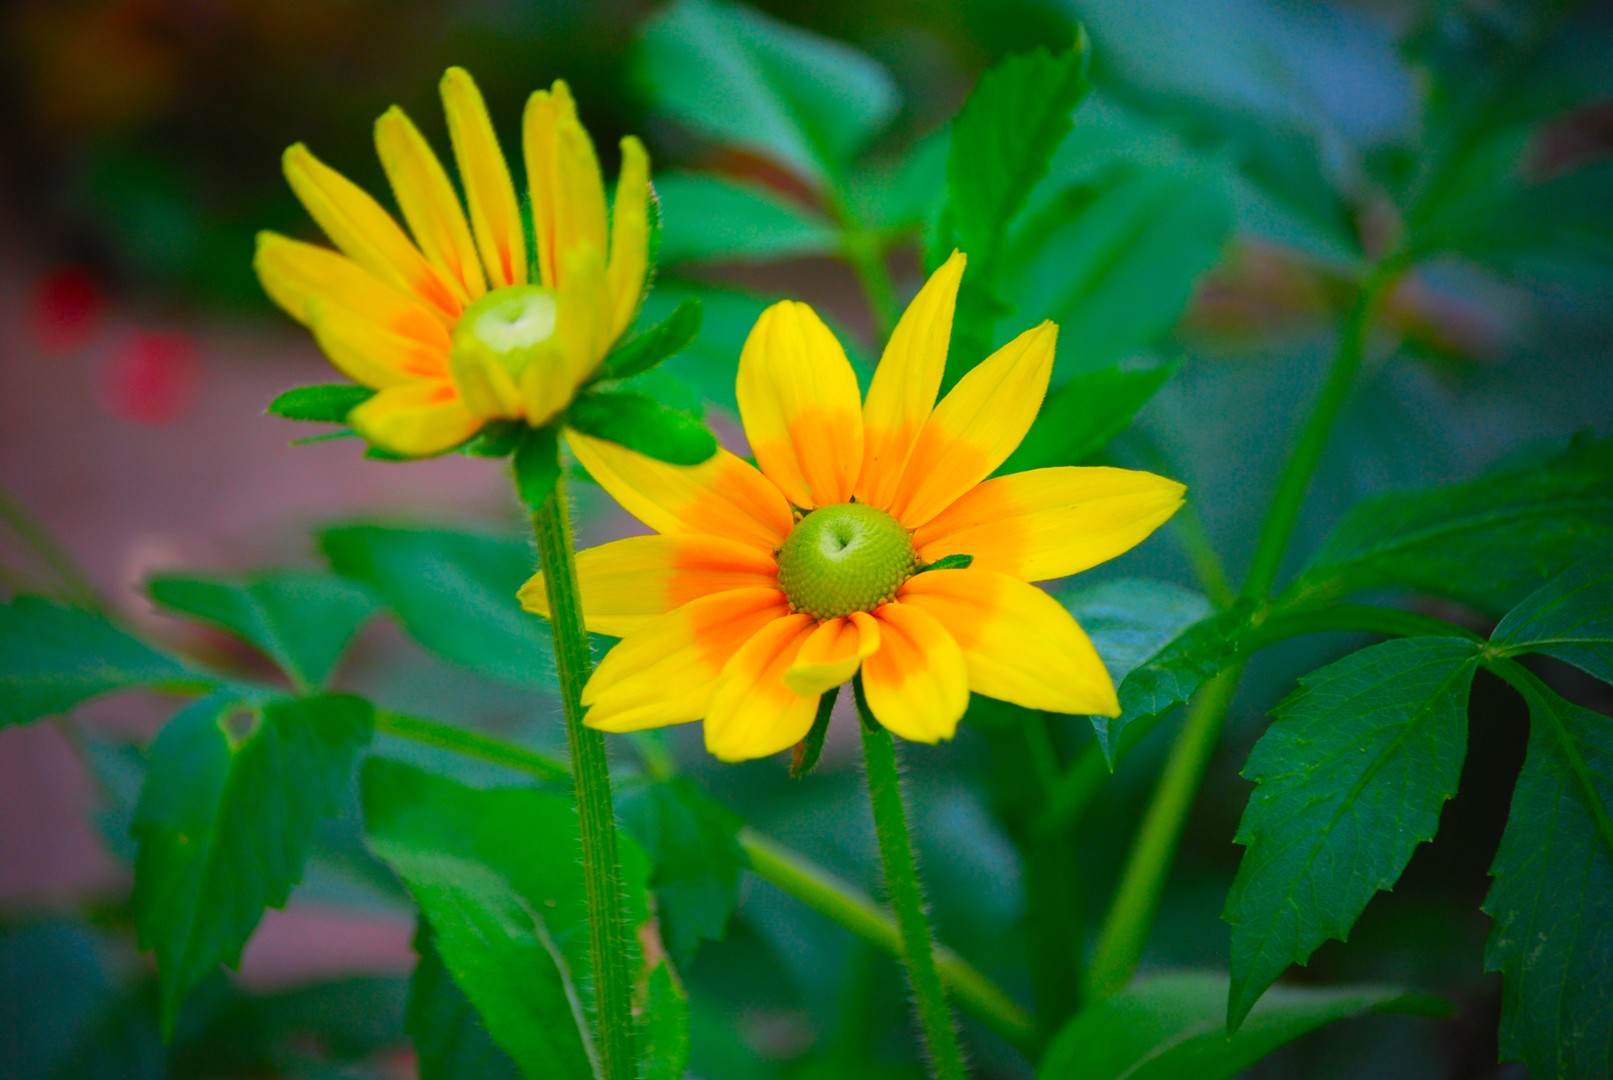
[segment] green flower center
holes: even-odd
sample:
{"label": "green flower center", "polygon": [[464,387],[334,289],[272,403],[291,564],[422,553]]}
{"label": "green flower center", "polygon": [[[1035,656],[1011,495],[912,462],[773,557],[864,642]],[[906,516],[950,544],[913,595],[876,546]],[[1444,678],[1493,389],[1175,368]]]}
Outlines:
{"label": "green flower center", "polygon": [[482,296],[464,311],[452,331],[452,353],[456,368],[473,368],[495,363],[516,379],[554,334],[558,310],[557,292],[540,285],[499,287]]}
{"label": "green flower center", "polygon": [[778,554],[779,582],[794,610],[825,619],[839,617],[858,611],[870,611],[893,598],[896,591],[920,565],[910,533],[889,514],[864,504],[846,503],[819,508],[805,515],[792,529]]}

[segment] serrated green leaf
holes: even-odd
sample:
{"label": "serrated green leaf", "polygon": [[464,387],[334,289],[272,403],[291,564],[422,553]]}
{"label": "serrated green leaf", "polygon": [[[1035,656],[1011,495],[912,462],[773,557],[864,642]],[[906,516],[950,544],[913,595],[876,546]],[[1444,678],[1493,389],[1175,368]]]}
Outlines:
{"label": "serrated green leaf", "polygon": [[1437,1013],[1437,1002],[1388,987],[1276,988],[1262,999],[1235,1034],[1227,1036],[1224,1019],[1229,979],[1221,973],[1183,972],[1155,976],[1084,1009],[1057,1034],[1036,1073],[1045,1080],[1229,1080],[1279,1048],[1329,1024],[1373,1012]]}
{"label": "serrated green leaf", "polygon": [[327,574],[282,571],[235,581],[158,574],[147,581],[148,590],[154,601],[171,611],[195,617],[234,632],[276,661],[300,690],[322,687],[362,623],[375,611],[376,603],[367,593],[349,582]]}
{"label": "serrated green leaf", "polygon": [[1232,925],[1232,988],[1226,1015],[1234,1030],[1264,992],[1292,962],[1304,963],[1326,939],[1344,939],[1373,894],[1394,885],[1417,844],[1433,838],[1443,803],[1454,794],[1465,753],[1467,698],[1479,656],[1475,644],[1459,638],[1406,638],[1373,645],[1300,679],[1300,687],[1273,711],[1274,722],[1252,751],[1242,775],[1257,783],[1235,839],[1246,848],[1222,917]]}
{"label": "serrated green leaf", "polygon": [[1159,654],[1188,629],[1214,615],[1214,607],[1203,594],[1167,581],[1144,578],[1119,578],[1074,590],[1058,597],[1089,636],[1116,685],[1121,686],[1129,674]]}
{"label": "serrated green leaf", "polygon": [[513,453],[512,466],[516,488],[522,503],[535,512],[545,504],[553,492],[561,474],[558,428],[552,425],[543,428],[527,430]]}
{"label": "serrated green leaf", "polygon": [[132,688],[203,689],[217,680],[147,646],[95,613],[32,596],[20,596],[8,604],[0,604],[0,728],[66,712],[79,703],[101,694]]}
{"label": "serrated green leaf", "polygon": [[1504,617],[1491,636],[1492,644],[1506,654],[1541,653],[1574,665],[1605,682],[1613,683],[1613,549],[1576,564],[1529,596]]}
{"label": "serrated green leaf", "polygon": [[411,979],[405,1028],[415,1047],[419,1080],[458,1080],[467,1076],[489,1080],[513,1080],[521,1075],[514,1062],[490,1037],[477,1012],[447,970],[432,943],[429,928],[422,922],[416,933],[415,947],[419,959]]}
{"label": "serrated green leaf", "polygon": [[683,173],[659,177],[655,183],[666,217],[661,256],[664,265],[714,261],[760,261],[833,254],[839,247],[839,232],[830,221],[759,186],[716,175]]}
{"label": "serrated green leaf", "polygon": [[667,407],[649,396],[629,391],[592,391],[576,399],[567,416],[569,425],[582,433],[612,442],[655,459],[677,465],[697,465],[710,459],[718,448],[717,440],[701,422]]}
{"label": "serrated green leaf", "polygon": [[610,379],[628,379],[650,370],[687,347],[699,334],[703,319],[703,305],[698,297],[684,296],[665,318],[627,340],[607,356],[602,366],[603,377]]}
{"label": "serrated green leaf", "polygon": [[515,597],[521,585],[532,575],[536,560],[529,543],[511,538],[428,528],[357,525],[331,528],[320,535],[320,545],[336,572],[361,584],[377,597],[420,645],[450,661],[487,676],[521,686],[552,690],[555,672],[551,640],[544,623],[523,611]]}
{"label": "serrated green leaf", "polygon": [[301,875],[320,824],[336,810],[341,793],[348,788],[357,756],[371,736],[371,709],[362,699],[341,695],[248,702],[216,695],[190,705],[171,720],[153,742],[132,830],[139,843],[133,900],[141,947],[155,950],[160,975],[162,1028],[171,1035],[183,997],[221,964],[234,966],[266,907],[282,907]]}
{"label": "serrated green leaf", "polygon": [[760,153],[821,184],[832,184],[851,157],[891,120],[900,104],[894,83],[884,67],[848,46],[780,22],[750,8],[720,0],[677,0],[647,24],[636,55],[637,73],[656,107],[690,128],[715,139]]}
{"label": "serrated green leaf", "polygon": [[738,900],[738,882],[748,860],[737,840],[741,820],[686,779],[674,778],[624,788],[617,801],[623,823],[643,846],[651,861],[650,885],[657,898],[664,944],[679,967],[687,964],[703,940],[721,940]]}
{"label": "serrated green leaf", "polygon": [[1378,586],[1402,586],[1463,600],[1489,610],[1505,610],[1542,582],[1578,561],[1584,553],[1613,543],[1613,444],[1613,440],[1577,440],[1566,452],[1549,461],[1494,472],[1475,481],[1426,490],[1389,493],[1364,500],[1349,511],[1285,595],[1285,602],[1326,598]]}
{"label": "serrated green leaf", "polygon": [[1524,1061],[1533,1076],[1588,1080],[1613,1074],[1613,720],[1564,700],[1526,671],[1514,679],[1530,707],[1531,728],[1526,756],[1513,796],[1508,823],[1490,872],[1495,881],[1482,907],[1495,921],[1483,956],[1486,969],[1504,974],[1500,1058]]}
{"label": "serrated green leaf", "polygon": [[279,395],[268,406],[267,413],[290,420],[344,424],[350,411],[374,395],[375,391],[369,388],[352,384],[320,384],[294,388]]}
{"label": "serrated green leaf", "polygon": [[997,472],[1007,474],[1045,467],[1078,465],[1087,462],[1129,425],[1134,415],[1177,371],[1177,364],[1141,370],[1109,369],[1076,375],[1049,395],[1024,439]]}

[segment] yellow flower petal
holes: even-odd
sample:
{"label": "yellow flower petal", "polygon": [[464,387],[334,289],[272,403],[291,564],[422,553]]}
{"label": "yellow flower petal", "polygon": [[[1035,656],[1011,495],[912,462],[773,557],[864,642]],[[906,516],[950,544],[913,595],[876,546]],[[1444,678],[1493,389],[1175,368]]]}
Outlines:
{"label": "yellow flower petal", "polygon": [[704,731],[707,750],[723,761],[738,761],[764,757],[781,751],[804,739],[815,718],[819,695],[801,695],[787,685],[784,678],[800,650],[817,625],[815,619],[802,613],[775,620],[757,633],[734,654],[721,673],[705,716]]}
{"label": "yellow flower petal", "polygon": [[859,500],[885,510],[893,503],[905,466],[920,433],[932,411],[943,378],[959,286],[967,258],[957,251],[930,277],[904,313],[891,336],[872,379],[863,408],[864,430],[864,458],[856,493]]}
{"label": "yellow flower petal", "polygon": [[376,445],[399,454],[411,456],[424,456],[443,452],[463,442],[481,428],[482,420],[464,406],[452,381],[443,379],[415,381],[385,388],[350,412],[347,420],[357,432]]}
{"label": "yellow flower petal", "polygon": [[972,554],[974,569],[999,571],[1027,581],[1049,580],[1080,572],[1119,555],[1141,542],[1181,506],[1185,489],[1181,484],[1147,472],[1105,467],[1063,467],[1042,469],[990,479],[973,488],[915,533],[915,547],[926,564],[952,554]]}
{"label": "yellow flower petal", "polygon": [[879,649],[862,664],[863,689],[869,708],[882,726],[910,741],[932,743],[951,738],[968,705],[969,685],[959,644],[943,625],[924,611],[898,602],[884,605],[873,613],[880,625]]}
{"label": "yellow flower petal", "polygon": [[826,620],[808,637],[785,677],[785,682],[792,690],[804,695],[820,695],[847,682],[856,672],[861,663],[878,649],[880,640],[878,622],[866,612],[856,612],[847,617]]}
{"label": "yellow flower petal", "polygon": [[[588,630],[622,638],[634,633],[657,618],[703,596],[737,589],[777,588],[777,568],[774,558],[752,546],[719,537],[688,534],[636,536],[581,551],[577,556],[577,572]],[[523,586],[518,596],[526,610],[548,617],[548,603],[543,576],[540,572]]]}
{"label": "yellow flower petal", "polygon": [[1052,367],[1058,327],[1049,321],[1024,332],[965,375],[936,407],[921,432],[905,468],[891,512],[909,529],[922,526],[996,469],[1022,441],[1044,398]]}
{"label": "yellow flower petal", "polygon": [[381,388],[424,379],[440,379],[446,376],[447,357],[444,350],[391,331],[334,303],[323,304],[316,300],[310,306],[308,324],[324,354],[339,371],[359,384],[374,388]]}
{"label": "yellow flower petal", "polygon": [[723,668],[744,644],[773,623],[789,617],[787,602],[778,590],[751,588],[713,594],[696,600],[648,622],[623,638],[605,657],[583,690],[582,703],[589,708],[584,723],[600,730],[622,732],[691,721],[704,717]]}
{"label": "yellow flower petal", "polygon": [[1030,708],[1073,714],[1119,715],[1119,707],[1113,682],[1084,631],[1059,603],[1040,589],[1000,572],[972,569],[931,571],[914,576],[903,587],[894,606],[926,612],[948,631],[962,651],[970,690]]}
{"label": "yellow flower petal", "polygon": [[379,332],[403,337],[445,357],[449,346],[449,331],[436,313],[417,298],[382,282],[352,260],[327,249],[266,232],[258,234],[254,267],[267,293],[276,304],[304,325],[312,325],[315,307],[324,312],[340,307]]}
{"label": "yellow flower petal", "polygon": [[613,341],[621,336],[631,324],[638,311],[646,280],[648,253],[648,205],[651,197],[648,154],[638,138],[630,136],[620,141],[622,162],[612,209],[608,282],[614,306],[610,337]]}
{"label": "yellow flower petal", "polygon": [[458,196],[443,166],[419,130],[400,108],[392,107],[376,122],[375,145],[399,206],[423,254],[458,288],[464,301],[474,301],[487,291],[486,279]]}
{"label": "yellow flower petal", "polygon": [[471,228],[491,287],[527,283],[527,257],[519,208],[510,174],[483,99],[471,76],[463,68],[453,67],[445,74],[440,87],[454,151],[470,212]]}
{"label": "yellow flower petal", "polygon": [[293,191],[335,246],[381,280],[421,298],[451,324],[462,308],[465,295],[430,264],[386,211],[367,193],[319,160],[301,143],[285,151],[283,168]]}
{"label": "yellow flower petal", "polygon": [[568,429],[566,438],[575,456],[601,486],[632,515],[649,527],[661,533],[700,533],[728,538],[773,553],[779,549],[794,520],[791,509],[776,487],[753,466],[720,447],[712,459],[695,467],[668,465],[609,442]]}
{"label": "yellow flower petal", "polygon": [[850,501],[864,457],[861,400],[856,377],[837,338],[807,304],[785,300],[765,309],[748,336],[739,361],[737,384],[738,406],[750,446],[762,470],[795,506],[809,508]]}
{"label": "yellow flower petal", "polygon": [[564,81],[555,81],[550,91],[538,91],[529,98],[523,122],[523,144],[532,202],[541,281],[552,288],[563,284],[567,267],[562,256],[576,246],[589,245],[603,257],[608,248],[604,186],[593,143],[580,122],[570,90]]}

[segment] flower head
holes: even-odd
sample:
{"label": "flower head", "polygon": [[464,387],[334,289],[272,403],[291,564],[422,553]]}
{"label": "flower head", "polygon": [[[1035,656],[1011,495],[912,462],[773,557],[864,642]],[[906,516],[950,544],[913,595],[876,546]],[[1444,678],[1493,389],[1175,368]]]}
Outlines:
{"label": "flower head", "polygon": [[[1173,514],[1182,501],[1183,485],[1148,473],[1114,468],[1049,468],[992,478],[1035,419],[1050,379],[1057,330],[1050,322],[1027,331],[981,363],[937,403],[964,256],[956,254],[929,279],[897,325],[863,401],[855,374],[833,334],[807,305],[785,300],[764,312],[745,343],[738,371],[738,408],[758,466],[725,451],[697,468],[677,468],[575,433],[569,443],[586,469],[627,509],[656,532],[583,551],[577,561],[588,628],[620,638],[583,691],[589,726],[619,732],[703,719],[708,750],[729,761],[765,756],[800,742],[813,723],[820,696],[860,672],[867,703],[881,724],[906,739],[932,743],[952,736],[972,692],[1064,714],[1117,714],[1115,687],[1086,635],[1066,609],[1032,583],[1074,574],[1129,550]],[[547,614],[542,581],[535,577],[520,594],[528,609]]]}
{"label": "flower head", "polygon": [[260,235],[255,266],[266,292],[286,311],[309,328],[337,369],[378,393],[348,414],[358,433],[384,449],[411,456],[441,452],[467,439],[490,419],[514,419],[541,426],[564,410],[635,316],[647,275],[649,171],[647,152],[635,137],[621,141],[622,169],[609,219],[599,163],[564,81],[529,98],[522,129],[531,212],[530,242],[514,183],[479,90],[465,70],[452,68],[440,85],[465,204],[425,138],[399,108],[390,109],[375,124],[377,150],[408,232],[374,199],[298,144],[285,153],[285,173],[295,193],[339,251],[333,251],[270,233]]}

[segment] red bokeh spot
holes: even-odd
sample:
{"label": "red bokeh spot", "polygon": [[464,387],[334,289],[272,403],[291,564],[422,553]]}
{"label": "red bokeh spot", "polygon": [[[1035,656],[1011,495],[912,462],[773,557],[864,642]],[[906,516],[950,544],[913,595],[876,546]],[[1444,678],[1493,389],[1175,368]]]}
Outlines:
{"label": "red bokeh spot", "polygon": [[109,351],[102,372],[102,389],[109,410],[115,415],[132,421],[166,425],[180,418],[192,403],[198,370],[197,353],[194,341],[186,334],[175,332],[133,330],[124,334]]}
{"label": "red bokeh spot", "polygon": [[105,298],[95,278],[83,267],[69,266],[51,272],[41,279],[36,287],[30,312],[31,329],[34,341],[45,352],[56,355],[71,352],[84,347],[98,330],[105,307]]}

